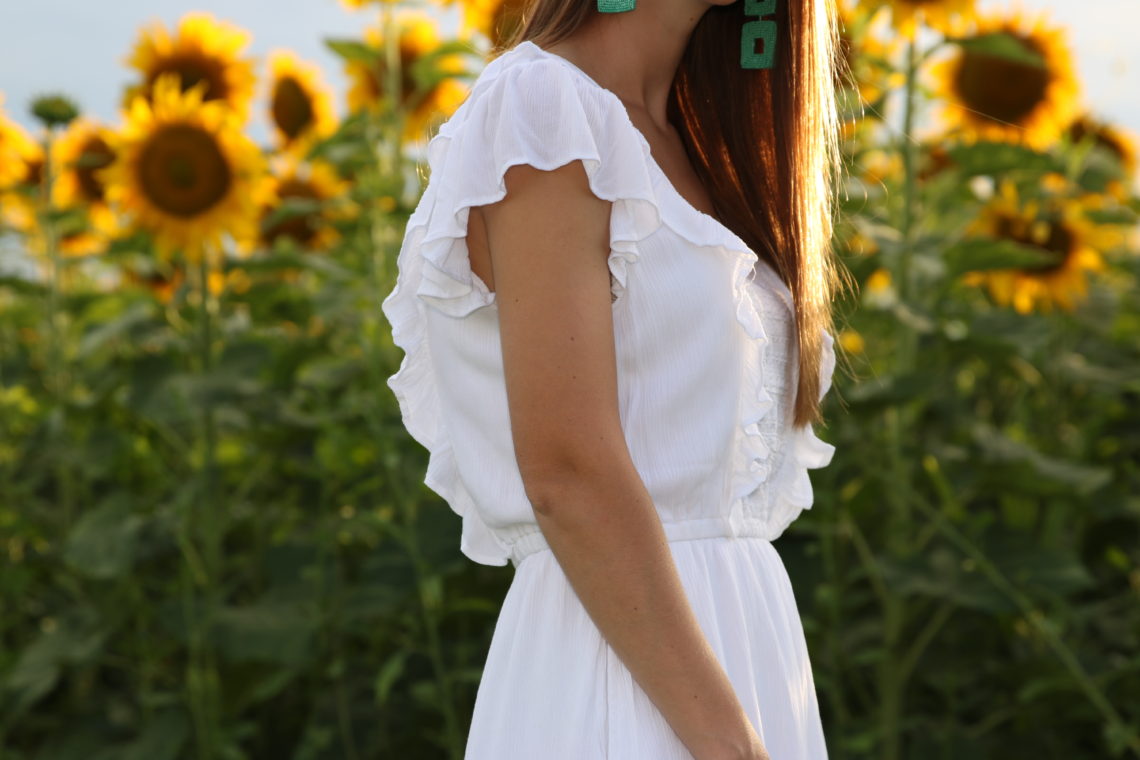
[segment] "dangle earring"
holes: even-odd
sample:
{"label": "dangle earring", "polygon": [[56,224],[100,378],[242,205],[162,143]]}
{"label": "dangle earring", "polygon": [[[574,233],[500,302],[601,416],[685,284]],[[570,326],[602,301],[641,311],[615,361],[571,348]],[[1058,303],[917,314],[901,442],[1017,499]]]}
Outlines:
{"label": "dangle earring", "polygon": [[[741,48],[741,67],[751,69],[771,69],[774,64],[776,48],[777,26],[776,21],[765,17],[775,14],[777,0],[744,0],[744,13],[746,17],[751,16],[759,17],[744,23],[742,31]],[[762,52],[756,53],[756,43],[759,39],[762,43]]]}
{"label": "dangle earring", "polygon": [[[745,22],[742,29],[740,66],[747,69],[769,69],[773,67],[775,60],[777,32],[777,24],[775,20],[767,17],[775,13],[777,0],[743,0],[745,18],[756,17]],[[636,6],[636,0],[596,0],[598,11],[602,13],[616,13],[632,11]],[[758,41],[762,43],[762,51],[758,54],[755,49]]]}

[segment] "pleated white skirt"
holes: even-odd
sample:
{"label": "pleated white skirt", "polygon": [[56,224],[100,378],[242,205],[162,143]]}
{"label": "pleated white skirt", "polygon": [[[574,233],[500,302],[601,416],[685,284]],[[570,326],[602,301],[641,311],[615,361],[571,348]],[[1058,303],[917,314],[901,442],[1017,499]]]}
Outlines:
{"label": "pleated white skirt", "polygon": [[[573,590],[553,553],[547,549],[526,556],[519,564],[497,620],[474,707],[464,760],[693,760],[690,753],[600,633]],[[687,594],[703,630],[773,760],[826,760],[827,755],[810,661],[794,595],[783,561],[770,541],[761,537],[717,537],[673,541],[669,544]]]}

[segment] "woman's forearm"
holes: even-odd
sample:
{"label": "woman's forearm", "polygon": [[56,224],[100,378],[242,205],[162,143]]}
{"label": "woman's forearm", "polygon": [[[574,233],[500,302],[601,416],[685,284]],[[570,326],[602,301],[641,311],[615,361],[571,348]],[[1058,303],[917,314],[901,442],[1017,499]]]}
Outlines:
{"label": "woman's forearm", "polygon": [[687,598],[658,515],[647,490],[634,468],[607,461],[567,469],[566,477],[545,479],[545,486],[532,499],[537,521],[566,577],[600,632],[696,759],[757,757],[758,739],[726,673],[705,636]]}

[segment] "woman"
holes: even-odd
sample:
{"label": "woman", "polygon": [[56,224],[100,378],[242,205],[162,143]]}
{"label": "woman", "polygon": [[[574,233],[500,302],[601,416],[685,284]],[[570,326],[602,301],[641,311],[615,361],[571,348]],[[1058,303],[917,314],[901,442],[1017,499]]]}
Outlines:
{"label": "woman", "polygon": [[[637,7],[600,10],[593,0],[534,0],[525,24],[481,73],[466,100],[429,143],[430,182],[405,232],[396,287],[382,304],[405,360],[389,381],[410,434],[432,454],[425,480],[463,519],[461,550],[476,563],[516,566],[484,667],[467,744],[467,760],[540,758],[824,760],[826,751],[811,667],[791,585],[772,542],[814,498],[807,470],[828,465],[834,449],[812,432],[835,365],[829,305],[837,275],[829,254],[832,174],[838,168],[833,63],[835,33],[833,0],[781,1],[767,22],[777,35],[745,51],[745,4],[697,0],[637,0]],[[772,68],[744,68],[768,54]]]}

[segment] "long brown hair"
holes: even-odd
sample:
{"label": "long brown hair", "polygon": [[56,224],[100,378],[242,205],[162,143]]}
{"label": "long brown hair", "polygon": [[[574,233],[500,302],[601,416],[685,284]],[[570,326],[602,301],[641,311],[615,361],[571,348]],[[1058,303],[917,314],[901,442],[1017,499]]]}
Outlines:
{"label": "long brown hair", "polygon": [[[673,82],[667,105],[667,117],[680,134],[693,167],[707,189],[720,220],[776,269],[793,294],[799,355],[799,380],[791,424],[799,426],[820,420],[822,330],[834,331],[831,302],[841,279],[831,251],[834,207],[833,191],[841,169],[836,84],[842,78],[836,0],[785,0],[777,4],[778,41],[773,69],[742,69],[738,58],[744,17],[742,0],[730,5],[709,7],[694,29]],[[543,49],[570,36],[597,11],[595,0],[530,0],[521,23],[507,32],[492,51],[492,59],[527,39]]]}

